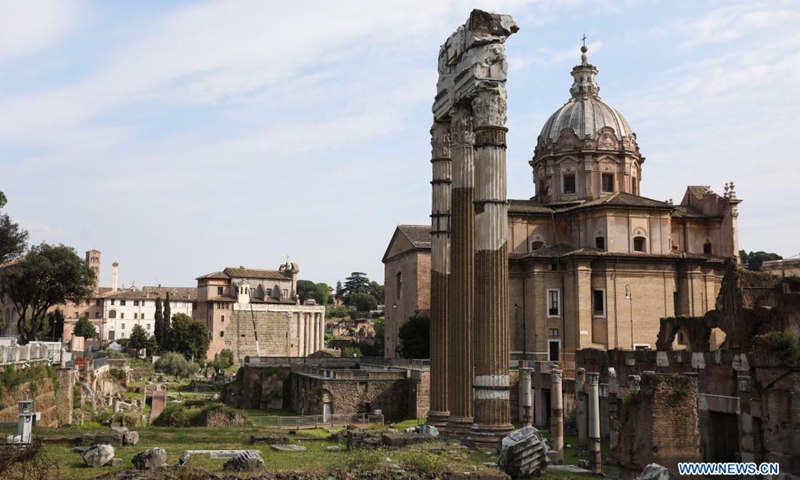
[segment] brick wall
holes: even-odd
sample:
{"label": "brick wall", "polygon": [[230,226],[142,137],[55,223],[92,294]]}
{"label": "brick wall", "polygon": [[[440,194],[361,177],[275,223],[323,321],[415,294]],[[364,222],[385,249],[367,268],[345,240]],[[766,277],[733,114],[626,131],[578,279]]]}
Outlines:
{"label": "brick wall", "polygon": [[293,374],[292,379],[292,409],[300,415],[323,415],[323,400],[330,398],[332,404],[333,414],[346,414],[371,412],[377,409],[381,409],[386,419],[397,420],[408,417],[409,379],[370,380],[372,379],[336,380],[301,374]]}

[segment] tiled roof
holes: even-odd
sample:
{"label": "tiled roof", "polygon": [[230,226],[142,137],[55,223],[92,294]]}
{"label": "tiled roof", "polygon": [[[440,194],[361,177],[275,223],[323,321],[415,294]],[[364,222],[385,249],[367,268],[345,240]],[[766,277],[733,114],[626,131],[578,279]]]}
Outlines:
{"label": "tiled roof", "polygon": [[243,278],[265,279],[284,280],[292,277],[288,277],[282,272],[274,270],[268,270],[252,269],[241,267],[229,267],[224,269],[223,273],[230,277]]}
{"label": "tiled roof", "polygon": [[513,214],[516,213],[552,213],[554,209],[544,205],[537,201],[533,200],[527,200],[509,199],[509,213]]}
{"label": "tiled roof", "polygon": [[224,273],[220,271],[216,272],[215,272],[201,276],[202,277],[197,277],[196,280],[205,279],[228,279],[229,277]]}
{"label": "tiled roof", "polygon": [[687,186],[688,193],[689,192],[699,200],[704,198],[710,192],[710,188],[707,186]]}
{"label": "tiled roof", "polygon": [[182,300],[187,301],[195,301],[197,298],[197,289],[192,287],[159,287],[145,286],[142,290],[134,289],[118,290],[114,292],[109,289],[100,292],[98,298],[143,300],[148,299],[154,299],[158,297],[165,298],[168,291],[171,300],[176,301]]}
{"label": "tiled roof", "polygon": [[398,228],[412,244],[416,248],[431,248],[431,235],[430,233],[431,227],[427,225],[399,225]]}
{"label": "tiled roof", "polygon": [[579,209],[597,206],[642,207],[649,208],[659,208],[672,209],[674,207],[668,203],[624,192],[615,192],[615,193],[597,198],[566,209],[564,210],[570,210]]}
{"label": "tiled roof", "polygon": [[687,205],[677,205],[672,215],[672,216],[676,218],[711,218],[698,209],[694,207]]}

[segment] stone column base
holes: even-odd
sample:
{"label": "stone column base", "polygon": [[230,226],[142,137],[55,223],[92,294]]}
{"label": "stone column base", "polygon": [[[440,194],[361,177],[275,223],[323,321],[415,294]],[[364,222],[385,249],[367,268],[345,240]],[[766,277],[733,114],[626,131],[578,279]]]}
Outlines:
{"label": "stone column base", "polygon": [[432,410],[427,413],[427,423],[434,426],[441,432],[446,429],[450,415],[448,411],[434,411]]}
{"label": "stone column base", "polygon": [[473,424],[467,437],[467,442],[476,448],[484,450],[494,451],[498,449],[500,440],[507,435],[511,433],[515,429],[511,423],[504,425],[489,425]]}
{"label": "stone column base", "polygon": [[469,432],[473,422],[473,417],[451,417],[447,419],[447,424],[445,428],[446,434],[449,438],[456,439],[465,439]]}

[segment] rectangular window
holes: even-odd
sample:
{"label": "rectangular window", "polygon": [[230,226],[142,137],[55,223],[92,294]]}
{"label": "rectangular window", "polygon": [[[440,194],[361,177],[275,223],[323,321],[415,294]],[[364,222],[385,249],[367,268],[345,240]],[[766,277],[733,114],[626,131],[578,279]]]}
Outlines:
{"label": "rectangular window", "polygon": [[283,289],[283,295],[286,299],[288,296],[288,291],[287,289]]}
{"label": "rectangular window", "polygon": [[267,295],[271,297],[272,295],[272,290],[273,289],[269,288],[267,290]]}
{"label": "rectangular window", "polygon": [[138,319],[138,314],[136,313],[134,313],[134,317],[133,317],[134,319]]}
{"label": "rectangular window", "polygon": [[602,176],[602,192],[614,192],[614,174],[604,173]]}
{"label": "rectangular window", "polygon": [[126,304],[126,300],[120,300],[120,306],[125,306]]}
{"label": "rectangular window", "polygon": [[593,290],[593,315],[604,316],[605,314],[605,291],[601,289]]}
{"label": "rectangular window", "polygon": [[633,242],[634,246],[634,251],[640,252],[644,252],[645,250],[645,238],[643,237],[635,237]]}
{"label": "rectangular window", "polygon": [[146,329],[149,330],[151,329],[151,324],[149,323],[147,324],[146,325]]}
{"label": "rectangular window", "polygon": [[547,291],[548,313],[548,317],[560,317],[560,291],[556,289],[548,289]]}
{"label": "rectangular window", "polygon": [[553,328],[549,329],[550,338],[558,338],[559,334],[559,330],[557,328]]}
{"label": "rectangular window", "polygon": [[141,319],[145,319],[145,313],[141,313],[140,316]]}
{"label": "rectangular window", "polygon": [[111,304],[112,306],[115,305],[115,299],[111,299]]}
{"label": "rectangular window", "polygon": [[120,319],[124,319],[124,312],[123,312],[121,313],[120,314]]}
{"label": "rectangular window", "polygon": [[224,331],[220,331],[220,335],[218,336],[223,337],[224,337]]}
{"label": "rectangular window", "polygon": [[121,329],[124,330],[125,328],[125,323],[122,323],[121,325]]}
{"label": "rectangular window", "polygon": [[146,301],[142,300],[140,304],[143,307],[147,306],[146,305]]}
{"label": "rectangular window", "polygon": [[134,300],[134,306],[139,306],[139,302],[138,300]]}
{"label": "rectangular window", "polygon": [[549,340],[548,344],[548,360],[551,362],[558,362],[560,355],[560,340]]}
{"label": "rectangular window", "polygon": [[218,287],[217,288],[217,295],[224,295],[224,287],[220,286]]}
{"label": "rectangular window", "polygon": [[576,193],[576,178],[574,174],[566,175],[563,178],[564,194],[572,194]]}
{"label": "rectangular window", "polygon": [[601,250],[605,250],[605,237],[600,236],[595,238],[595,246],[596,248]]}
{"label": "rectangular window", "polygon": [[96,300],[96,306],[101,306],[103,305],[103,301],[101,300]]}
{"label": "rectangular window", "polygon": [[101,318],[101,312],[96,312],[96,318]]}
{"label": "rectangular window", "polygon": [[225,320],[225,316],[223,315],[221,315],[221,322],[224,322]]}

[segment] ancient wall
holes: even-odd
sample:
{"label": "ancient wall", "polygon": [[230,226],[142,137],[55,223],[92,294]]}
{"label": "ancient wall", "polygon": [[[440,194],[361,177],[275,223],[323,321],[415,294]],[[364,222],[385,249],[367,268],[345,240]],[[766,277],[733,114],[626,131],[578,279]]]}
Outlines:
{"label": "ancient wall", "polygon": [[300,415],[323,415],[323,402],[330,400],[332,404],[332,414],[370,413],[377,409],[381,409],[386,419],[397,420],[406,418],[408,414],[409,379],[379,380],[362,379],[358,380],[338,380],[315,376],[300,374],[294,374],[292,378],[292,409]]}
{"label": "ancient wall", "polygon": [[415,418],[420,419],[425,418],[430,410],[430,370],[412,370],[409,386],[409,415],[415,415]]}
{"label": "ancient wall", "polygon": [[654,374],[648,374],[643,377],[640,391],[625,397],[621,411],[619,441],[615,454],[618,462],[625,469],[640,472],[651,463],[657,463],[676,472],[678,462],[700,461],[700,435],[698,430],[697,387],[695,380],[687,376]]}
{"label": "ancient wall", "polygon": [[289,389],[291,385],[289,380],[292,370],[288,365],[284,366],[256,367],[245,365],[240,369],[234,382],[226,386],[222,395],[223,402],[237,408],[272,409],[281,409],[290,405]]}
{"label": "ancient wall", "polygon": [[[386,316],[384,354],[385,358],[394,358],[396,354],[396,348],[399,344],[399,328],[418,310],[423,314],[429,314],[430,306],[431,256],[429,251],[412,250],[408,252],[392,258],[385,265],[385,308]],[[398,293],[397,274],[401,273],[401,285]]]}
{"label": "ancient wall", "polygon": [[73,387],[77,373],[69,369],[56,369],[54,377],[45,376],[32,382],[27,381],[11,389],[4,389],[0,398],[0,422],[16,422],[18,418],[18,407],[17,402],[31,398],[34,398],[34,411],[41,413],[41,419],[37,425],[48,427],[56,427],[72,423]]}

